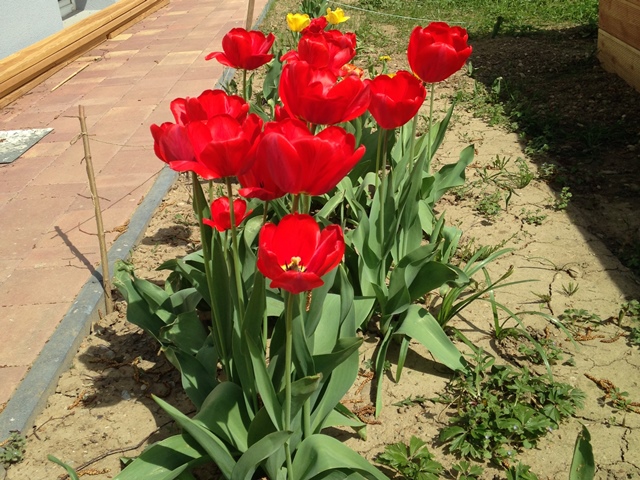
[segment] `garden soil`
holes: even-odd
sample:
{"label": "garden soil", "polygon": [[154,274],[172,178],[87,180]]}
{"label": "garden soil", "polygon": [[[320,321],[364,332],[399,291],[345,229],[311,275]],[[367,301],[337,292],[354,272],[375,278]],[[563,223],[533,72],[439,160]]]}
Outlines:
{"label": "garden soil", "polygon": [[[637,136],[629,139],[621,149],[609,151],[611,158],[600,158],[597,169],[605,162],[609,173],[590,178],[592,194],[583,187],[564,209],[554,209],[560,195],[545,182],[539,159],[525,155],[522,136],[476,117],[462,106],[455,111],[450,132],[434,160],[434,168],[456,161],[461,150],[472,143],[477,156],[467,170],[467,188],[446,195],[437,205],[438,212],[446,215],[447,222],[464,230],[459,256],[463,257],[484,244],[513,249],[488,266],[493,280],[514,268],[510,281],[529,280],[494,292],[497,299],[515,312],[536,310],[556,317],[568,309],[582,309],[599,316],[603,321],[577,333],[575,344],[543,317],[523,314],[525,325],[535,334],[555,341],[564,358],[552,367],[555,379],[580,388],[586,395],[585,407],[542,440],[537,447],[516,456],[542,479],[567,479],[575,441],[583,424],[590,430],[595,457],[597,479],[640,478],[640,413],[617,410],[595,380],[606,380],[628,394],[631,401],[640,402],[640,348],[629,343],[628,330],[615,321],[622,303],[640,297],[639,281],[605,245],[623,245],[636,238],[639,219],[637,174],[640,150]],[[195,411],[181,390],[179,376],[158,350],[153,340],[126,321],[126,305],[119,301],[116,312],[95,323],[31,431],[23,432],[28,440],[23,461],[7,468],[7,480],[51,480],[65,472],[46,458],[50,453],[84,472],[85,478],[113,479],[121,469],[121,457],[136,457],[146,445],[179,431],[149,396],[155,394],[187,413]],[[343,403],[368,423],[366,441],[348,431],[335,430],[331,432],[373,462],[389,443],[408,442],[413,434],[426,441],[437,459],[448,469],[457,460],[437,441],[439,433],[453,412],[444,405],[427,401],[393,405],[411,397],[433,398],[441,393],[452,374],[418,344],[412,342],[401,381],[394,382],[395,367],[384,376],[382,414],[374,419],[371,388],[377,381],[366,367],[373,356],[378,340],[374,332],[364,332],[361,374]],[[199,235],[191,209],[188,181],[181,177],[157,210],[140,244],[134,249],[131,259],[138,276],[161,284],[167,273],[154,270],[163,261],[198,249]],[[470,304],[452,323],[477,345],[496,356],[499,363],[510,363],[544,373],[543,367],[529,363],[511,341],[496,342],[493,335],[493,316],[487,301]],[[493,217],[478,211],[481,201],[494,188],[481,177],[497,173],[496,158],[511,159],[505,169],[517,173],[516,158],[522,158],[535,177],[526,187],[514,191],[506,205],[504,191],[500,191],[499,210]],[[606,88],[600,91],[600,101],[614,103],[625,94],[628,108],[637,108],[637,93],[593,65],[582,79],[572,79],[579,87],[595,77],[608,79],[612,97],[608,97]],[[462,73],[439,87],[435,110],[442,116],[452,94],[462,89],[473,89],[473,82]],[[490,69],[499,50],[485,51],[479,43],[475,47],[474,67]],[[505,472],[487,465],[482,478],[505,478]],[[522,48],[510,53],[512,57],[528,50],[529,39],[511,39]],[[561,109],[577,109],[590,99],[580,98]],[[439,297],[435,292],[426,300],[436,309]],[[607,212],[594,200],[608,196]],[[564,50],[551,44],[546,46],[551,56]],[[198,478],[215,478],[215,472],[199,472]],[[391,350],[390,359],[394,367],[398,349]],[[610,180],[616,176],[622,185]]]}

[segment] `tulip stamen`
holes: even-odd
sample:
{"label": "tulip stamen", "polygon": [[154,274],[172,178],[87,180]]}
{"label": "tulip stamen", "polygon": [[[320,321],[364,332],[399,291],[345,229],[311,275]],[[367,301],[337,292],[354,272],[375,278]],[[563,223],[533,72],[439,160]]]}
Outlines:
{"label": "tulip stamen", "polygon": [[287,265],[282,265],[282,269],[286,271],[304,272],[307,268],[305,266],[301,264],[302,260],[299,256],[295,256],[293,258],[292,256],[290,263]]}

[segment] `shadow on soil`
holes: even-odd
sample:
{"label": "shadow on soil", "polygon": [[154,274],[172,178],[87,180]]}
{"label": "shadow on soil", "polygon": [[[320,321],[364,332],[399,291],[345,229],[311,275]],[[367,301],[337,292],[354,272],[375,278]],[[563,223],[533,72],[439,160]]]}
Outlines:
{"label": "shadow on soil", "polygon": [[[594,27],[579,27],[564,30],[535,32],[524,36],[502,36],[473,40],[473,78],[485,85],[493,100],[502,104],[513,129],[520,135],[525,152],[537,163],[541,173],[560,196],[564,188],[571,196],[567,212],[580,224],[604,241],[607,246],[636,276],[640,275],[640,148],[640,94],[617,76],[604,70],[597,59],[597,32]],[[578,209],[584,218],[578,219]]]}

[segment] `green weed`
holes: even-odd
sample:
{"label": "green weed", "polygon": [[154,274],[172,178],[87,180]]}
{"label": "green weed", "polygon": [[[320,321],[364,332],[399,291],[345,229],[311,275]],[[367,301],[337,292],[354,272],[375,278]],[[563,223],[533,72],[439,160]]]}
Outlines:
{"label": "green weed", "polygon": [[518,462],[517,464],[510,467],[506,472],[507,480],[538,480],[537,475],[530,471],[530,466]]}
{"label": "green weed", "polygon": [[576,283],[569,281],[568,285],[562,284],[562,289],[564,293],[567,297],[570,297],[574,295],[579,289],[579,285],[576,281]]}
{"label": "green weed", "polygon": [[390,467],[398,473],[401,478],[412,480],[438,480],[439,476],[444,470],[443,465],[434,460],[424,441],[415,436],[412,436],[408,445],[401,442],[386,446],[384,452],[379,455],[376,460],[380,463]]}
{"label": "green weed", "polygon": [[559,194],[557,199],[553,203],[552,208],[556,211],[561,211],[567,208],[572,197],[572,193],[570,191],[569,187],[563,187]]}
{"label": "green weed", "polygon": [[542,214],[540,209],[536,209],[536,211],[529,210],[523,208],[520,213],[520,220],[524,223],[537,226],[541,225],[548,216],[546,214]]}
{"label": "green weed", "polygon": [[456,472],[455,476],[456,480],[475,480],[485,471],[482,467],[464,460],[461,461],[452,465],[452,469]]}
{"label": "green weed", "polygon": [[539,439],[549,432],[558,428],[561,421],[568,416],[573,415],[578,408],[582,408],[585,396],[583,392],[569,385],[551,380],[548,375],[537,376],[525,368],[495,365],[495,358],[480,350],[473,357],[467,374],[459,374],[448,385],[444,394],[433,400],[454,407],[456,411],[450,420],[450,424],[441,431],[439,439],[448,445],[449,451],[466,459],[491,460],[499,464],[515,457],[518,451],[535,447]]}
{"label": "green weed", "polygon": [[23,458],[25,452],[26,438],[18,432],[12,432],[9,438],[0,444],[0,465],[7,467],[12,464],[20,462]]}
{"label": "green weed", "polygon": [[474,208],[474,210],[481,214],[484,218],[488,220],[492,220],[499,216],[502,211],[501,203],[502,197],[501,192],[497,191],[491,194],[486,194],[479,200]]}

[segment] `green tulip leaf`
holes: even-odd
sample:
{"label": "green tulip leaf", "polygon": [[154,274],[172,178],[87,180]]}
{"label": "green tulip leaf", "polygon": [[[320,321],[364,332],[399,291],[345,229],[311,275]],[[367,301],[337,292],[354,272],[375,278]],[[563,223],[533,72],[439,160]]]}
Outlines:
{"label": "green tulip leaf", "polygon": [[183,478],[185,473],[197,466],[212,461],[209,457],[197,444],[193,439],[184,434],[170,437],[149,446],[121,472],[116,476],[116,480],[171,480]]}
{"label": "green tulip leaf", "polygon": [[176,421],[200,446],[216,464],[225,477],[229,478],[236,465],[235,461],[227,446],[209,430],[198,421],[191,419],[169,404],[157,397],[153,396],[154,399],[168,415]]}
{"label": "green tulip leaf", "polygon": [[242,388],[238,385],[228,381],[221,383],[213,389],[202,404],[199,411],[192,419],[199,421],[218,437],[242,452],[247,450],[248,426],[251,420],[246,408]]}
{"label": "green tulip leaf", "polygon": [[408,336],[418,341],[433,354],[436,359],[452,370],[466,370],[461,354],[445,333],[442,328],[431,314],[424,309],[417,305],[411,305],[403,315],[400,321],[400,326],[394,333]]}
{"label": "green tulip leaf", "polygon": [[264,361],[264,355],[261,348],[248,336],[246,340],[255,374],[255,382],[258,393],[259,393],[265,408],[268,413],[273,425],[282,430],[282,407],[278,400],[278,398]]}
{"label": "green tulip leaf", "polygon": [[165,347],[164,352],[168,360],[180,371],[182,384],[184,390],[196,407],[200,407],[207,397],[217,384],[217,380],[212,376],[208,370],[196,357],[177,349],[170,347]]}
{"label": "green tulip leaf", "polygon": [[254,444],[239,458],[233,471],[230,480],[250,480],[258,467],[262,462],[269,458],[282,448],[285,443],[291,436],[292,432],[282,431],[277,431],[269,434],[262,438]]}
{"label": "green tulip leaf", "polygon": [[47,455],[47,459],[52,462],[57,464],[65,469],[68,475],[71,480],[80,480],[80,478],[72,467],[66,464],[54,456],[52,455]]}
{"label": "green tulip leaf", "polygon": [[335,438],[320,434],[315,434],[302,441],[299,445],[293,463],[293,470],[296,476],[296,480],[309,480],[317,476],[333,470],[342,470],[359,474],[370,480],[388,480],[388,477],[376,468],[367,460]]}
{"label": "green tulip leaf", "polygon": [[119,262],[116,266],[114,284],[127,302],[127,320],[141,328],[150,334],[159,341],[160,331],[166,324],[150,310],[149,305],[138,292],[133,283],[131,274],[127,265],[123,262]]}
{"label": "green tulip leaf", "polygon": [[197,306],[202,298],[202,295],[194,288],[185,288],[174,293],[170,296],[170,300],[173,312],[177,314],[185,313],[195,311]]}
{"label": "green tulip leaf", "polygon": [[202,347],[207,336],[207,332],[204,327],[200,319],[195,311],[179,314],[173,323],[161,329],[160,338],[166,342],[173,344],[182,351],[195,356]]}
{"label": "green tulip leaf", "polygon": [[327,376],[341,364],[345,361],[355,352],[356,352],[362,343],[362,338],[353,337],[355,338],[342,338],[338,339],[332,353],[314,356],[314,360],[317,372],[325,376]]}
{"label": "green tulip leaf", "polygon": [[578,434],[575,445],[573,458],[570,469],[569,480],[591,480],[594,478],[595,468],[595,462],[591,442],[590,434],[587,428],[583,425],[580,433]]}

